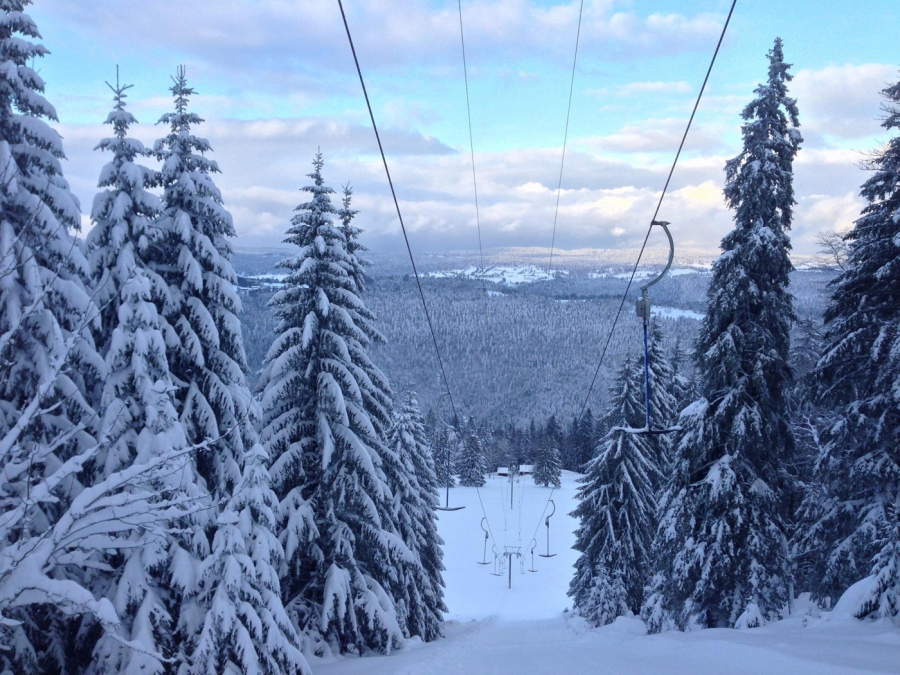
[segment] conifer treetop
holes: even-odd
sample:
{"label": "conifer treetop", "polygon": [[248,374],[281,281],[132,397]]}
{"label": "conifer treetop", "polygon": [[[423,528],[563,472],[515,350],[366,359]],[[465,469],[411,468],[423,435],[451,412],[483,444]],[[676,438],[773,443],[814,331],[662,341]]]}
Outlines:
{"label": "conifer treetop", "polygon": [[[784,63],[782,39],[777,37],[773,47],[768,53],[769,64],[767,81],[754,90],[756,97],[743,109],[742,118],[747,122],[742,126],[743,152],[726,164],[726,180],[725,195],[727,207],[735,209],[735,223],[745,228],[764,226],[775,229],[791,229],[792,208],[795,203],[792,182],[792,163],[803,140],[799,130],[799,115],[796,100],[788,96],[787,85],[793,78],[789,71],[791,64]],[[726,251],[730,242],[727,237],[723,242]]]}

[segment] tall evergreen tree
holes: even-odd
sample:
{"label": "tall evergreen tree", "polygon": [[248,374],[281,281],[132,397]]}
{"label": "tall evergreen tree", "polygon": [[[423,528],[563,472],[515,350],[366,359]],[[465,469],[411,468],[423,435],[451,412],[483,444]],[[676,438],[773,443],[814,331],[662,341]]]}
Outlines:
{"label": "tall evergreen tree", "polygon": [[898,567],[898,514],[900,510],[900,353],[900,309],[896,303],[900,293],[900,221],[900,134],[900,82],[883,89],[886,116],[881,126],[895,135],[869,160],[873,175],[863,183],[861,194],[869,202],[845,239],[849,245],[849,261],[843,272],[832,282],[832,298],[825,314],[826,327],[824,352],[815,369],[813,380],[818,383],[818,402],[835,409],[837,420],[826,430],[825,443],[816,461],[816,474],[823,493],[809,495],[815,517],[805,541],[805,550],[819,562],[817,595],[835,598],[853,582],[871,574],[873,581],[856,611],[858,616],[898,616],[900,612],[900,571]]}
{"label": "tall evergreen tree", "polygon": [[396,567],[412,555],[394,529],[391,511],[392,496],[382,465],[383,442],[367,409],[366,391],[371,364],[360,365],[369,342],[366,307],[358,297],[345,237],[333,220],[335,211],[322,176],[323,158],[317,153],[310,176],[314,184],[304,188],[311,200],[298,206],[285,242],[299,246],[298,256],[281,263],[289,272],[285,288],[271,299],[279,320],[277,340],[270,349],[262,376],[264,419],[263,439],[271,456],[273,485],[280,502],[280,537],[286,556],[281,581],[289,612],[300,630],[314,637],[320,634],[331,648],[340,651],[389,650],[403,639],[390,588],[398,583]]}
{"label": "tall evergreen tree", "polygon": [[697,392],[693,377],[688,372],[688,352],[677,337],[670,354],[669,362],[671,371],[671,384],[669,388],[673,398],[675,415],[697,398]]}
{"label": "tall evergreen tree", "polygon": [[[135,163],[140,157],[148,155],[139,141],[127,137],[128,128],[137,121],[125,109],[125,86],[117,85],[114,90],[115,107],[107,119],[115,135],[100,142],[98,148],[112,153],[111,161],[102,170],[92,215],[95,225],[88,239],[92,271],[103,309],[98,344],[109,371],[100,397],[106,438],[94,478],[102,479],[126,467],[145,462],[167,452],[179,456],[179,470],[147,479],[147,488],[175,490],[189,500],[199,497],[193,463],[186,451],[188,443],[178,419],[173,393],[175,389],[167,361],[166,338],[171,329],[158,310],[166,295],[166,283],[149,267],[149,244],[156,238],[152,220],[159,214],[159,200],[146,189],[155,182],[156,173]],[[178,650],[172,616],[176,616],[182,595],[172,587],[177,575],[190,543],[140,529],[132,534],[129,549],[107,561],[113,573],[98,580],[97,590],[112,600],[122,621],[120,639],[140,641],[148,653],[134,652],[110,637],[101,638],[94,651],[93,673],[163,672],[165,663],[152,654],[171,659]]]}
{"label": "tall evergreen tree", "polygon": [[743,152],[726,164],[725,202],[735,211],[735,227],[722,241],[723,252],[714,265],[697,351],[702,398],[683,411],[672,479],[664,499],[665,511],[657,535],[657,571],[644,612],[653,630],[660,630],[671,618],[679,627],[733,626],[742,614],[775,617],[786,603],[791,569],[787,546],[781,463],[793,457],[794,445],[786,396],[793,380],[789,366],[790,326],[795,314],[788,288],[791,266],[789,236],[793,205],[792,164],[801,142],[796,102],[788,97],[789,65],[783,62],[782,41],[777,38],[769,58],[768,80],[755,90],[756,98],[743,110]]}
{"label": "tall evergreen tree", "polygon": [[158,123],[169,126],[168,134],[155,143],[154,152],[162,164],[159,181],[163,191],[163,209],[157,224],[159,235],[154,251],[154,266],[169,288],[164,313],[174,330],[169,350],[170,369],[176,380],[179,415],[190,443],[213,441],[198,458],[198,469],[211,495],[218,500],[229,496],[241,478],[241,462],[244,450],[252,447],[255,438],[250,417],[251,396],[246,381],[246,361],[239,318],[241,307],[235,288],[237,281],[230,260],[233,253],[229,239],[235,236],[231,215],[224,207],[222,197],[212,177],[220,171],[216,162],[208,157],[212,147],[207,140],[194,135],[193,129],[204,121],[188,109],[194,90],[187,86],[185,69],[181,66],[173,80],[174,112],[164,114]]}
{"label": "tall evergreen tree", "polygon": [[417,635],[428,642],[440,636],[440,629],[446,607],[443,601],[443,553],[441,547],[443,541],[437,531],[437,519],[434,509],[438,504],[437,481],[423,422],[415,395],[409,392],[393,415],[394,421],[388,444],[400,460],[403,471],[393,485],[393,512],[403,541],[415,556],[414,560],[406,563],[403,568],[402,590],[406,607],[404,628],[407,636]]}
{"label": "tall evergreen tree", "polygon": [[551,415],[548,421],[544,436],[538,448],[533,470],[533,478],[536,485],[547,487],[552,486],[556,488],[560,488],[561,465],[560,448],[562,433],[555,416]]}
{"label": "tall evergreen tree", "polygon": [[459,485],[467,487],[479,487],[485,485],[485,475],[487,471],[484,448],[481,436],[473,417],[467,420],[461,441],[457,470],[459,475]]}
{"label": "tall evergreen tree", "polygon": [[[677,415],[674,382],[675,376],[671,362],[665,353],[664,344],[664,337],[659,322],[654,320],[650,326],[648,342],[651,418],[654,429],[666,429],[671,427]],[[666,450],[667,436],[656,436],[661,453]]]}
{"label": "tall evergreen tree", "polygon": [[[162,163],[159,182],[163,190],[163,209],[156,223],[159,233],[155,248],[155,268],[169,287],[163,310],[174,333],[168,351],[170,370],[179,386],[176,394],[179,417],[190,444],[203,444],[197,458],[198,482],[215,504],[201,523],[206,536],[197,535],[193,546],[195,571],[176,578],[186,594],[178,619],[178,630],[191,671],[205,674],[235,659],[268,673],[289,672],[305,664],[297,649],[298,638],[289,623],[283,622],[277,583],[272,582],[281,554],[262,534],[269,525],[267,486],[253,464],[259,458],[258,437],[254,424],[260,414],[246,381],[247,366],[239,317],[241,305],[236,292],[230,240],[235,234],[232,219],[211,176],[219,171],[217,163],[206,156],[212,151],[208,141],[194,135],[192,130],[204,120],[187,109],[194,90],[188,86],[183,66],[173,79],[174,112],[163,115],[159,123],[168,125],[170,133],[156,142],[153,150]],[[228,585],[220,585],[216,574],[232,563]],[[225,643],[240,635],[239,654],[229,653]],[[240,546],[239,534],[253,532],[253,539]],[[245,563],[255,558],[253,567]]]}
{"label": "tall evergreen tree", "polygon": [[[57,119],[55,110],[43,95],[44,83],[32,66],[48,52],[40,43],[37,26],[25,11],[30,0],[0,0],[0,365],[0,469],[5,477],[0,488],[0,512],[5,513],[0,535],[0,565],[5,580],[9,578],[16,550],[32,538],[37,543],[58,523],[80,488],[78,473],[46,493],[36,489],[69,460],[96,444],[98,430],[92,393],[105,375],[105,366],[96,351],[90,330],[97,316],[87,288],[90,267],[73,231],[80,227],[80,207],[63,176],[61,161],[64,157],[61,138],[45,121]],[[52,600],[40,589],[34,588],[33,601],[7,613],[8,601],[0,607],[5,619],[0,628],[0,670],[19,673],[50,672],[67,668],[69,646],[66,639],[72,614],[80,613],[60,599]],[[38,571],[64,585],[70,581],[83,589],[84,580],[77,566],[48,563]],[[23,507],[26,496],[32,500],[21,518],[14,517]]]}
{"label": "tall evergreen tree", "polygon": [[456,487],[456,479],[454,473],[452,450],[453,441],[450,431],[434,411],[430,411],[426,425],[429,430],[429,438],[437,480],[440,488]]}
{"label": "tall evergreen tree", "polygon": [[579,479],[578,505],[572,515],[580,520],[574,548],[582,553],[575,564],[576,573],[570,584],[569,595],[573,597],[576,611],[597,626],[610,623],[618,616],[639,611],[648,572],[649,555],[656,525],[656,494],[662,479],[658,453],[653,444],[655,437],[624,431],[623,428],[642,428],[645,420],[643,361],[637,358],[624,363],[616,382],[610,391],[611,407],[604,418],[610,426],[598,445],[594,458],[585,466],[585,475]]}
{"label": "tall evergreen tree", "polygon": [[307,675],[311,672],[300,648],[300,639],[283,605],[278,570],[283,564],[283,549],[276,536],[278,505],[267,469],[268,457],[258,442],[243,457],[243,475],[234,492],[218,516],[211,554],[200,565],[197,604],[206,610],[202,618],[202,624],[192,642],[191,664],[187,672],[199,675],[216,675],[220,673],[259,673],[263,675]]}
{"label": "tall evergreen tree", "polygon": [[576,418],[573,428],[573,440],[570,454],[571,464],[567,469],[581,473],[593,456],[596,445],[596,424],[592,409],[588,408],[580,418]]}
{"label": "tall evergreen tree", "polygon": [[365,268],[371,266],[371,262],[360,255],[368,250],[359,240],[362,230],[351,222],[359,212],[351,208],[352,196],[353,191],[349,183],[343,187],[342,208],[336,212],[341,221],[341,229],[347,244],[347,252],[352,264],[352,275],[359,294],[365,291]]}

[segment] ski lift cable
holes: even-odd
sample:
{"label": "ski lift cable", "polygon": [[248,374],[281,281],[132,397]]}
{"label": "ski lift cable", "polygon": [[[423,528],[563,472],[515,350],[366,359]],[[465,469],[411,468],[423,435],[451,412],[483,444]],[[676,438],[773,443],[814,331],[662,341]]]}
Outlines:
{"label": "ski lift cable", "polygon": [[463,20],[461,4],[461,0],[458,0],[459,23],[465,88],[468,126],[469,135],[474,195],[476,222],[478,238],[480,267],[484,275],[484,266],[478,197],[474,149],[470,100],[467,71],[467,64],[463,25]]}
{"label": "ski lift cable", "polygon": [[[370,101],[342,2],[338,0],[338,4],[360,82],[386,174],[408,254],[413,271],[426,320],[429,328],[443,381],[455,419],[459,419],[450,387],[436,335],[414,258],[390,172]],[[481,508],[490,532],[492,541],[496,543],[479,490],[476,488]]]}
{"label": "ski lift cable", "polygon": [[583,13],[584,0],[581,0],[580,5],[575,47],[569,93],[565,128],[560,167],[551,243],[548,267],[548,275],[552,275],[552,264],[561,192],[561,187],[565,158],[573,94],[581,26]]}
{"label": "ski lift cable", "polygon": [[357,71],[383,163],[408,254],[417,284],[419,294],[432,339],[442,377],[455,419],[459,419],[444,366],[442,357],[430,315],[417,269],[395,190],[373,112],[348,24],[341,0],[338,0],[340,10]]}
{"label": "ski lift cable", "polygon": [[657,204],[649,226],[611,327],[583,405],[578,418],[580,423],[586,409],[616,327],[629,292],[634,280],[640,262],[669,186],[706,87],[736,6],[738,0],[733,0],[702,84],[680,143]]}

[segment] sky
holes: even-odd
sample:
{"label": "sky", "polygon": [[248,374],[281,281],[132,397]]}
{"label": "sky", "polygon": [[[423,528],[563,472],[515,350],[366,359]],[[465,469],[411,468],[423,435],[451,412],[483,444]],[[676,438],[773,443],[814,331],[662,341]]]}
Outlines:
{"label": "sky", "polygon": [[[99,173],[107,158],[93,148],[111,131],[103,123],[113,103],[107,81],[131,83],[129,107],[141,123],[132,133],[148,145],[167,131],[154,123],[171,108],[171,76],[182,63],[196,92],[191,106],[205,121],[195,132],[209,140],[222,173],[215,179],[235,220],[238,250],[279,246],[295,207],[302,202],[316,149],[324,154],[326,183],[338,190],[349,183],[365,244],[375,251],[401,250],[402,238],[336,0],[91,0],[36,0],[30,9],[50,53],[37,65],[57,114],[67,156],[65,174],[82,204],[86,229]],[[849,229],[864,203],[858,197],[866,157],[890,136],[881,128],[880,89],[900,79],[900,4],[894,0],[740,0],[659,217],[672,222],[677,247],[714,251],[732,223],[722,198],[725,161],[741,152],[741,112],[767,73],[766,55],[777,35],[783,38],[786,61],[793,64],[790,92],[798,101],[804,143],[795,163],[796,210],[792,237],[797,253],[813,253],[817,232]],[[642,240],[731,3],[727,0],[585,0],[555,241],[559,248],[631,248]],[[551,240],[580,0],[462,0],[482,243],[486,247],[549,247]],[[413,246],[416,251],[475,250],[478,244],[457,0],[345,0],[347,15]]]}

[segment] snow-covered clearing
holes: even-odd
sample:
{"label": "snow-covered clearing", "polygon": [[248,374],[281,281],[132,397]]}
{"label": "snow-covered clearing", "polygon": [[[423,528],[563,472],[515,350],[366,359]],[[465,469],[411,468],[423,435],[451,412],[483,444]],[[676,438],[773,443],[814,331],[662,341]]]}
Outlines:
{"label": "snow-covered clearing", "polygon": [[499,284],[514,285],[551,280],[557,276],[569,274],[567,270],[554,270],[550,272],[532,265],[503,267],[499,266],[490,266],[485,268],[469,267],[463,269],[432,272],[426,276],[434,278],[446,278],[479,279]]}
{"label": "snow-covered clearing", "polygon": [[[632,271],[626,271],[616,272],[612,270],[597,272],[591,272],[588,276],[593,279],[605,279],[610,278],[627,280],[632,278]],[[709,274],[709,268],[695,267],[690,268],[678,268],[670,269],[667,273],[668,276],[681,276],[693,274]],[[659,270],[639,270],[634,273],[634,281],[642,281],[648,279],[653,278],[659,274]]]}
{"label": "snow-covered clearing", "polygon": [[[315,675],[479,675],[483,674],[574,675],[591,673],[601,675],[761,675],[849,675],[900,673],[900,630],[890,623],[864,624],[855,619],[824,614],[819,618],[796,616],[776,624],[749,630],[719,629],[646,636],[641,620],[621,618],[611,626],[590,630],[562,610],[571,605],[566,593],[576,553],[570,549],[576,524],[567,514],[573,509],[577,474],[563,472],[563,488],[552,493],[557,509],[551,520],[550,558],[538,558],[537,553],[546,552],[545,528],[541,516],[551,490],[534,486],[530,478],[523,478],[513,494],[514,508],[510,511],[507,479],[492,478],[479,490],[498,546],[522,544],[526,554],[524,575],[514,565],[511,590],[507,590],[508,576],[492,576],[493,565],[481,566],[484,538],[479,525],[483,514],[474,488],[455,488],[450,490],[450,506],[466,506],[462,511],[440,512],[439,530],[446,543],[445,552],[448,615],[444,638],[428,645],[414,640],[390,656],[312,660]],[[532,562],[527,543],[538,526],[534,573],[528,572]],[[488,542],[488,560],[493,559]]]}
{"label": "snow-covered clearing", "polygon": [[652,313],[659,317],[672,319],[685,318],[697,320],[702,320],[705,315],[691,310],[662,306],[654,306],[652,309]]}

